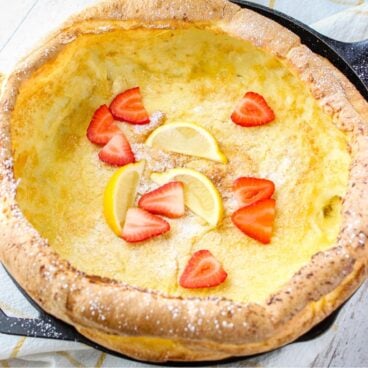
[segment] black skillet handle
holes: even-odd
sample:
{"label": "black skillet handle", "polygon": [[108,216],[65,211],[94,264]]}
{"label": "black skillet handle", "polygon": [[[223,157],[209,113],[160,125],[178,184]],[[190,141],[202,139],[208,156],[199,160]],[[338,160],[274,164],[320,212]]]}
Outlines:
{"label": "black skillet handle", "polygon": [[75,328],[44,312],[39,306],[23,289],[9,272],[3,264],[4,269],[15,285],[28,301],[39,313],[38,318],[20,318],[7,316],[0,307],[0,333],[12,335],[32,337],[54,339],[69,341],[86,342],[87,340],[75,330]]}
{"label": "black skillet handle", "polygon": [[0,308],[0,333],[5,334],[20,336],[54,339],[72,341],[80,341],[76,337],[76,332],[72,327],[42,313],[39,317],[34,319],[26,318],[8,317]]}
{"label": "black skillet handle", "polygon": [[353,68],[356,73],[366,86],[368,89],[368,40],[352,43],[348,43],[335,40],[325,36],[319,36],[332,48]]}

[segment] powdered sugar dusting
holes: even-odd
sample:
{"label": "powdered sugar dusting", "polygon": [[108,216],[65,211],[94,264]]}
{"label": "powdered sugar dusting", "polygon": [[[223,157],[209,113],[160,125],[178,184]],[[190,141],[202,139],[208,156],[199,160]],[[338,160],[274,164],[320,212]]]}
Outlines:
{"label": "powdered sugar dusting", "polygon": [[280,188],[285,182],[287,178],[287,174],[290,169],[292,165],[292,162],[290,156],[286,156],[274,166],[274,171],[269,172],[271,171],[267,168],[263,173],[262,169],[260,172],[260,176],[263,177],[268,177],[268,179],[273,181],[277,187],[278,188]]}
{"label": "powdered sugar dusting", "polygon": [[153,148],[141,143],[132,144],[132,149],[135,155],[136,161],[142,160],[146,160],[146,167],[151,171],[160,172],[176,167],[182,167],[185,163],[190,161],[190,157],[186,157],[182,155],[174,154],[176,153],[167,152]]}
{"label": "powdered sugar dusting", "polygon": [[155,111],[150,117],[150,122],[147,124],[141,124],[134,125],[134,132],[137,134],[147,134],[151,132],[157,128],[165,122],[166,117],[165,113],[164,113],[160,111]]}
{"label": "powdered sugar dusting", "polygon": [[193,244],[195,242],[196,238],[201,237],[204,233],[208,232],[211,228],[204,220],[188,211],[187,212],[184,218],[180,219],[180,221],[171,221],[171,231],[174,237],[176,235],[187,239],[191,239]]}
{"label": "powdered sugar dusting", "polygon": [[139,197],[146,193],[156,189],[160,186],[151,180],[143,177],[143,179],[142,177],[138,186],[137,191],[138,196],[137,200],[139,200]]}

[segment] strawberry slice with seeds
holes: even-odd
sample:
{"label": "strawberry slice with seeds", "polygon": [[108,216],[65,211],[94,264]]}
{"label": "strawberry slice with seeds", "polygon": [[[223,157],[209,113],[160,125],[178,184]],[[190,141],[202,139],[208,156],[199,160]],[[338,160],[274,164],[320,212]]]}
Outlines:
{"label": "strawberry slice with seeds", "polygon": [[212,254],[209,250],[199,250],[193,254],[188,263],[182,275],[181,275],[179,283],[184,288],[206,288],[218,286],[226,280],[227,274],[224,270],[221,264]]}
{"label": "strawberry slice with seeds", "polygon": [[273,229],[273,225],[275,217],[275,199],[264,199],[250,205],[242,208],[233,213],[232,218],[233,223],[244,233],[250,237],[262,243],[266,244],[270,243]]}
{"label": "strawberry slice with seeds", "polygon": [[265,199],[271,198],[275,190],[275,186],[273,182],[269,180],[265,179],[249,177],[240,177],[234,181],[233,186],[233,190],[235,194],[235,197],[241,207],[247,206],[252,204],[260,200]]}
{"label": "strawberry slice with seeds", "polygon": [[138,206],[154,214],[158,214],[163,215],[170,218],[178,218],[183,216],[185,212],[184,197],[184,186],[182,182],[174,181],[176,182],[170,182],[154,190],[143,195],[138,202]]}
{"label": "strawberry slice with seeds", "polygon": [[237,124],[246,127],[250,127],[257,126],[269,123],[275,119],[275,115],[273,111],[269,106],[264,98],[260,95],[254,92],[247,92],[244,96],[238,103],[234,111],[231,116],[232,121]]}
{"label": "strawberry slice with seeds", "polygon": [[127,212],[125,221],[121,236],[125,241],[130,242],[138,242],[146,240],[150,238],[158,236],[165,233],[171,229],[169,223],[160,217],[152,214],[142,209],[138,208],[130,208]]}
{"label": "strawberry slice with seeds", "polygon": [[135,87],[127,90],[124,92],[116,96],[110,105],[110,109],[114,117],[118,120],[126,122],[133,124],[146,124],[150,122],[149,116],[147,112],[144,107],[139,87]]}
{"label": "strawberry slice with seeds", "polygon": [[120,132],[120,130],[114,121],[113,116],[110,111],[106,105],[102,105],[96,110],[88,127],[87,132],[87,138],[93,143],[99,145],[105,145],[116,133]]}
{"label": "strawberry slice with seeds", "polygon": [[120,130],[120,132],[114,135],[110,140],[102,149],[99,153],[99,159],[104,162],[113,166],[123,166],[127,164],[135,162],[135,158],[128,140],[127,139],[124,134]]}

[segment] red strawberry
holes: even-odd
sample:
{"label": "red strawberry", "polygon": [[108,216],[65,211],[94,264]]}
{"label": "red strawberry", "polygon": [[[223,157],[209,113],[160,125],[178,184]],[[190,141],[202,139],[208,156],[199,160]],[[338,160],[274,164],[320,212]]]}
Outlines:
{"label": "red strawberry", "polygon": [[116,96],[110,105],[110,109],[114,117],[119,120],[134,124],[146,124],[150,122],[149,116],[143,105],[142,98],[139,87],[135,87],[127,90],[124,92]]}
{"label": "red strawberry", "polygon": [[226,280],[227,274],[224,270],[220,262],[214,257],[210,251],[206,250],[199,250],[193,254],[188,263],[182,275],[181,275],[179,283],[184,288],[205,288],[218,286]]}
{"label": "red strawberry", "polygon": [[99,153],[100,160],[108,164],[115,166],[123,166],[127,164],[135,162],[135,158],[130,145],[127,139],[123,133],[119,132],[119,133],[114,135],[108,143],[103,147]]}
{"label": "red strawberry", "polygon": [[163,215],[170,218],[178,218],[183,216],[185,212],[184,199],[184,187],[182,182],[170,182],[154,190],[143,195],[138,202],[138,206],[154,214],[158,214]]}
{"label": "red strawberry", "polygon": [[162,234],[170,230],[170,226],[169,223],[160,217],[152,214],[142,209],[138,208],[130,208],[127,212],[124,226],[122,232],[122,237],[125,241],[130,242],[139,242]]}
{"label": "red strawberry", "polygon": [[234,111],[231,116],[232,121],[237,124],[242,126],[249,127],[261,125],[266,124],[272,122],[275,118],[274,112],[268,105],[264,98],[260,95],[254,92],[247,92],[244,96],[238,103]]}
{"label": "red strawberry", "polygon": [[102,105],[96,110],[94,114],[87,130],[87,138],[93,143],[99,145],[105,145],[116,133],[120,132],[120,130],[114,121],[114,119],[110,111],[106,105]]}
{"label": "red strawberry", "polygon": [[249,177],[240,177],[234,181],[233,185],[233,189],[236,198],[240,206],[242,207],[250,205],[260,200],[269,198],[273,195],[275,188],[274,184],[271,180]]}
{"label": "red strawberry", "polygon": [[275,215],[275,199],[264,199],[250,205],[242,208],[233,213],[232,218],[233,223],[245,234],[265,244],[270,243]]}

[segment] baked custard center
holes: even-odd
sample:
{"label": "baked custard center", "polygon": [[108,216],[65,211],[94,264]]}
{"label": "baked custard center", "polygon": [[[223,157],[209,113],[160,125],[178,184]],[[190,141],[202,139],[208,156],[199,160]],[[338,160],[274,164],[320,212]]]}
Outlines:
{"label": "baked custard center", "polygon": [[[41,67],[22,85],[12,117],[12,135],[16,177],[21,179],[17,196],[20,207],[29,220],[60,256],[70,261],[73,266],[89,274],[109,277],[135,286],[157,290],[170,295],[193,296],[219,296],[245,302],[261,302],[284,285],[317,252],[329,248],[335,243],[341,221],[340,213],[341,199],[346,192],[350,159],[346,136],[333,125],[331,118],[322,111],[303,83],[292,74],[279,60],[248,43],[210,30],[190,28],[183,30],[120,30],[98,35],[84,35],[65,47],[58,56]],[[118,92],[140,85],[147,111],[151,113],[159,111],[166,113],[166,122],[193,122],[207,129],[218,141],[229,162],[224,164],[202,159],[150,149],[143,144],[146,132],[142,129],[129,126],[124,127],[137,159],[147,159],[147,165],[138,193],[142,194],[155,187],[149,178],[151,173],[174,167],[187,167],[200,171],[209,177],[220,191],[225,206],[225,217],[219,226],[213,229],[197,216],[190,214],[180,219],[170,220],[171,231],[163,236],[135,245],[127,244],[110,230],[103,217],[102,202],[104,188],[115,169],[100,162],[97,157],[98,149],[87,140],[85,132],[96,106],[109,102]],[[271,243],[265,246],[246,236],[231,223],[230,216],[236,207],[231,188],[233,180],[241,176],[268,178],[276,184],[276,219]],[[182,289],[177,280],[192,253],[201,249],[209,249],[222,264],[228,275],[227,282],[215,288],[198,290]],[[276,114],[276,121],[263,127],[243,128],[231,122],[230,117],[236,103],[245,91],[254,91],[266,97]]]}

